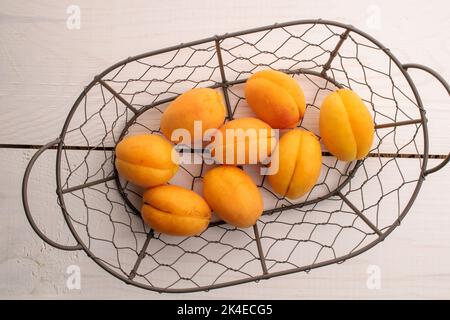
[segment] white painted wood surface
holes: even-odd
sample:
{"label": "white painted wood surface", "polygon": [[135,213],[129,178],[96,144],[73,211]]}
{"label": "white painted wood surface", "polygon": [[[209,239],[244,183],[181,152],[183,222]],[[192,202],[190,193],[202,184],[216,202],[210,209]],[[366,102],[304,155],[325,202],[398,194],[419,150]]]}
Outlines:
{"label": "white painted wood surface", "polygon": [[[401,61],[422,63],[439,71],[447,80],[450,74],[447,62],[450,51],[448,1],[435,1],[432,5],[419,1],[383,1],[379,2],[349,1],[344,5],[339,1],[308,2],[286,1],[229,1],[225,2],[199,1],[172,1],[170,5],[162,1],[109,1],[108,6],[83,0],[74,2],[64,1],[17,1],[0,3],[0,105],[1,111],[0,144],[43,144],[56,137],[72,104],[84,86],[99,72],[124,57],[216,34],[296,19],[320,17],[350,23],[374,36],[392,51]],[[20,196],[21,178],[26,165],[34,150],[2,148],[0,152],[1,165],[0,208],[0,297],[5,298],[193,298],[402,298],[450,298],[450,214],[449,209],[450,171],[448,167],[428,178],[404,223],[384,242],[360,256],[341,264],[314,270],[308,275],[303,273],[213,291],[182,295],[161,295],[128,286],[103,271],[83,253],[67,253],[46,246],[32,231],[24,216]],[[47,232],[58,239],[71,241],[59,218],[54,196],[54,152],[49,151],[38,161],[31,182],[34,187],[31,197],[32,206]],[[448,123],[450,116],[448,98],[437,84],[419,72],[414,72],[413,76],[423,97],[429,119],[430,153],[445,154],[450,150]],[[80,265],[82,274],[82,290],[67,290],[65,269],[72,264]],[[72,3],[81,7],[81,27],[78,31],[66,28],[67,8]],[[380,266],[382,278],[380,290],[371,290],[366,287],[368,265]],[[433,159],[429,165],[439,163]]]}

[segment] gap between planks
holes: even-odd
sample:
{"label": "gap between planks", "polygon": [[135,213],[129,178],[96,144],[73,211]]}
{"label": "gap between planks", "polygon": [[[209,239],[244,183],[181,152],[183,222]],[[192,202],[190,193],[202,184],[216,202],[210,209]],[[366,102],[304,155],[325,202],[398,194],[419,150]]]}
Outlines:
{"label": "gap between planks", "polygon": [[[389,153],[369,153],[367,157],[392,158],[419,158],[423,159],[425,155],[421,154],[415,154],[407,153],[403,154]],[[78,146],[66,146],[68,145],[62,147],[62,149],[67,150],[95,151],[113,151],[115,147],[100,147]],[[39,149],[44,145],[19,144],[0,144],[0,149]],[[445,154],[429,154],[427,159],[444,159],[449,155]],[[321,156],[332,156],[332,154],[328,152],[324,151]],[[59,146],[54,146],[47,148],[50,150],[57,150]]]}

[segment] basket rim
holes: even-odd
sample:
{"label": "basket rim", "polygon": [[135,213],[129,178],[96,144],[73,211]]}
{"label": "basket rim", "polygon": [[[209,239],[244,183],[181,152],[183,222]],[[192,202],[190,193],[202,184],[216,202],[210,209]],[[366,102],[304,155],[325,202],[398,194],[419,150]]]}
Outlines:
{"label": "basket rim", "polygon": [[[429,151],[429,143],[427,123],[424,107],[416,86],[412,79],[398,59],[394,56],[390,50],[369,34],[351,25],[331,20],[315,19],[305,19],[273,24],[220,35],[213,36],[194,41],[147,52],[124,59],[112,65],[96,76],[84,89],[77,98],[67,116],[60,134],[57,145],[56,166],[56,180],[58,200],[65,220],[73,236],[81,246],[84,252],[103,269],[112,275],[126,283],[145,289],[162,293],[185,293],[203,291],[256,281],[309,270],[344,261],[354,257],[370,249],[385,239],[400,223],[409,211],[417,196],[424,180]],[[217,42],[229,38],[273,29],[306,24],[316,24],[329,25],[342,28],[360,35],[378,46],[395,64],[406,79],[416,100],[420,115],[424,142],[421,167],[416,185],[409,199],[398,218],[391,226],[374,240],[363,247],[348,254],[342,256],[306,266],[257,275],[236,280],[212,284],[212,285],[187,288],[172,288],[156,287],[135,281],[126,277],[113,269],[99,259],[86,245],[76,231],[69,216],[65,203],[61,176],[61,159],[65,136],[72,117],[88,91],[106,75],[115,69],[130,62],[163,53],[209,42]]]}

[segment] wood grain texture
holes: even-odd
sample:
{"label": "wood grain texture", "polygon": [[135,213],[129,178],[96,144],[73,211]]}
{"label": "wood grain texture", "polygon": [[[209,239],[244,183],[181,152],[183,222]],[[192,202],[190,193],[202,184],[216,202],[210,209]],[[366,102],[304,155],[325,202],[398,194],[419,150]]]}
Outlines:
{"label": "wood grain texture", "polygon": [[[127,285],[107,274],[82,252],[64,252],[45,245],[33,232],[25,219],[20,198],[21,182],[19,178],[34,150],[9,150],[1,149],[0,156],[4,164],[0,208],[2,213],[0,239],[2,246],[0,253],[0,298],[147,298],[151,299],[178,298],[260,298],[265,299],[288,298],[446,298],[450,294],[449,279],[450,260],[448,255],[450,239],[447,231],[450,226],[450,217],[447,209],[450,204],[448,197],[442,197],[442,191],[450,189],[450,172],[449,168],[427,178],[414,205],[401,226],[381,244],[363,254],[344,263],[314,270],[307,274],[301,273],[213,291],[178,295],[159,294],[138,289]],[[47,151],[37,163],[30,180],[30,204],[39,226],[52,238],[62,243],[73,243],[61,217],[59,209],[55,202],[53,180],[55,151]],[[80,266],[82,279],[81,290],[68,290],[66,286],[66,268],[73,264]],[[366,287],[368,277],[367,270],[369,265],[378,265],[382,273],[381,290],[371,290]],[[413,160],[404,159],[404,167]],[[429,163],[433,165],[438,162],[434,160]]]}
{"label": "wood grain texture", "polygon": [[[305,2],[291,1],[244,1],[232,0],[218,4],[210,1],[154,1],[108,2],[108,6],[95,2],[82,0],[77,2],[81,9],[81,30],[69,30],[66,26],[66,8],[72,1],[17,1],[0,3],[0,121],[0,144],[43,144],[57,137],[71,106],[83,88],[94,76],[110,65],[128,56],[216,34],[296,19],[323,18],[349,23],[376,37],[404,63],[413,62],[422,63],[439,71],[446,80],[450,78],[447,60],[450,50],[450,41],[445,30],[450,29],[448,1],[437,1],[430,5],[421,1],[384,1],[376,2],[352,1],[343,6],[340,1]],[[124,298],[162,299],[167,298],[259,298],[263,299],[318,298],[450,298],[450,235],[450,199],[445,196],[450,188],[450,167],[427,177],[415,203],[401,226],[381,244],[361,255],[342,264],[254,283],[205,292],[177,295],[158,294],[129,286],[107,274],[82,252],[64,252],[45,245],[31,229],[23,212],[20,190],[23,172],[34,150],[0,149],[0,244],[0,298]],[[30,182],[30,201],[38,223],[49,236],[64,243],[73,243],[55,200],[55,151],[48,151],[38,160]],[[434,80],[418,71],[410,71],[423,97],[429,119],[430,153],[445,154],[450,150],[448,123],[450,116],[448,97]],[[82,290],[68,290],[66,286],[66,268],[73,264],[81,266]],[[381,290],[367,289],[367,267],[376,264],[381,270]],[[401,163],[407,168],[412,165],[407,158]],[[386,186],[393,182],[387,174]],[[439,162],[431,159],[430,166]]]}
{"label": "wood grain texture", "polygon": [[[449,54],[450,42],[444,31],[450,29],[449,20],[446,15],[447,1],[438,1],[430,7],[420,1],[408,2],[400,1],[396,2],[382,1],[375,5],[368,2],[356,1],[343,6],[337,1],[325,1],[318,3],[301,3],[294,1],[282,1],[275,3],[271,1],[230,1],[220,4],[220,10],[216,10],[216,4],[206,1],[176,1],[169,3],[161,2],[133,1],[125,6],[119,1],[109,2],[108,6],[83,0],[77,2],[81,10],[81,29],[69,30],[66,26],[68,1],[44,1],[40,2],[18,1],[0,4],[0,37],[1,41],[0,62],[2,73],[0,81],[0,103],[2,110],[2,125],[0,129],[0,143],[17,144],[42,144],[51,140],[58,135],[68,111],[83,88],[102,70],[125,57],[217,34],[285,21],[320,17],[352,24],[371,34],[389,48],[403,63],[416,62],[425,64],[439,71],[446,78],[450,77],[446,61]],[[445,93],[428,77],[418,72],[413,75],[423,95],[428,112],[432,153],[446,153],[450,148],[446,127],[447,103]],[[410,21],[422,21],[417,24]]]}

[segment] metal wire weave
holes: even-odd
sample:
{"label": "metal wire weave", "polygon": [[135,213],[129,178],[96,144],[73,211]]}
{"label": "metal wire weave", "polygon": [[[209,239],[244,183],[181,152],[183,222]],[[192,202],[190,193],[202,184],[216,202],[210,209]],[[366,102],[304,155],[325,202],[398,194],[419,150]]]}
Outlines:
{"label": "metal wire weave", "polygon": [[[404,72],[389,51],[367,36],[348,26],[323,22],[319,21],[280,25],[207,39],[128,59],[112,67],[95,79],[86,89],[76,103],[64,126],[58,161],[60,178],[59,194],[60,204],[75,236],[92,258],[104,268],[126,282],[151,290],[170,292],[203,290],[301,271],[343,261],[366,250],[386,237],[406,213],[415,197],[423,177],[423,151],[428,142],[423,133],[424,117]],[[252,115],[243,98],[243,84],[251,74],[263,68],[272,68],[290,73],[303,87],[307,100],[306,114],[299,126],[319,134],[317,125],[320,105],[325,95],[339,87],[351,88],[360,95],[369,107],[376,125],[375,141],[368,157],[362,161],[348,163],[337,160],[324,149],[323,166],[319,181],[310,193],[295,202],[275,195],[264,177],[259,176],[257,166],[244,166],[245,170],[255,179],[264,197],[266,211],[254,228],[238,229],[214,219],[209,228],[199,236],[182,238],[153,233],[142,221],[139,215],[142,190],[120,179],[114,169],[114,146],[123,136],[140,132],[160,133],[159,120],[163,111],[176,96],[194,87],[212,87],[222,91],[228,112],[227,120]],[[171,183],[187,187],[201,193],[202,176],[211,167],[203,164],[183,165]]]}

